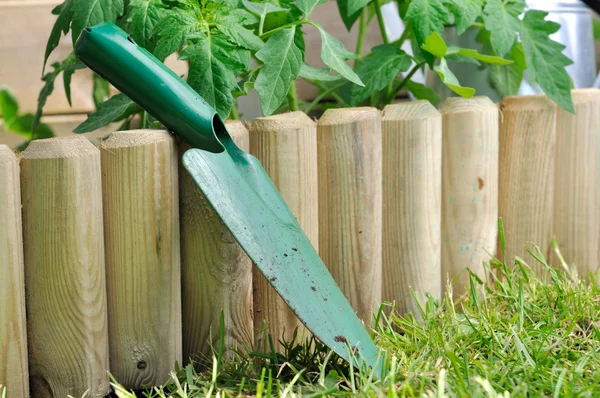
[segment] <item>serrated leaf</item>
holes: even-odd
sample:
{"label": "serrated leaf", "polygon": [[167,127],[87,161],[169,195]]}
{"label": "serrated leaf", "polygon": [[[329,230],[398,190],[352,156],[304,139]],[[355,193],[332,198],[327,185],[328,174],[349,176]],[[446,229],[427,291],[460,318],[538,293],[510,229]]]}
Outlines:
{"label": "serrated leaf", "polygon": [[246,10],[241,8],[237,8],[230,11],[224,14],[217,15],[217,23],[225,25],[232,25],[236,24],[244,26],[259,24],[259,19],[257,16]]}
{"label": "serrated leaf", "polygon": [[85,121],[75,128],[73,132],[78,134],[92,131],[105,126],[112,122],[121,120],[140,110],[140,107],[123,94],[117,94],[106,101],[100,104],[95,112],[89,114]]}
{"label": "serrated leaf", "polygon": [[37,108],[32,124],[32,130],[35,131],[39,123],[42,113],[43,107],[44,107],[48,97],[51,95],[54,89],[54,83],[58,75],[62,72],[63,68],[61,63],[56,62],[52,64],[54,70],[46,74],[41,78],[44,84],[38,96],[38,104]]}
{"label": "serrated leaf", "polygon": [[336,74],[331,74],[332,70],[329,68],[321,68],[310,66],[306,64],[302,64],[301,68],[298,76],[308,80],[325,82],[326,81],[337,81],[343,79],[342,75]]}
{"label": "serrated leaf", "polygon": [[93,97],[95,107],[97,108],[99,104],[105,101],[110,94],[110,89],[108,81],[107,81],[98,75],[94,73],[93,78],[93,90],[92,99]]}
{"label": "serrated leaf", "polygon": [[172,13],[157,24],[153,30],[152,37],[156,36],[159,37],[152,53],[162,61],[167,57],[181,49],[189,41],[194,40],[198,40],[205,37],[202,27],[195,17],[187,13],[178,12]]}
{"label": "serrated leaf", "polygon": [[81,61],[72,53],[63,63],[63,84],[66,97],[70,106],[72,106],[71,97],[71,80],[73,75],[77,70],[86,68],[86,65]]}
{"label": "serrated leaf", "polygon": [[321,54],[321,58],[325,64],[342,75],[343,76],[350,81],[360,86],[364,86],[362,81],[348,65],[346,61],[351,59],[355,59],[359,57],[358,55],[351,52],[344,48],[343,44],[334,37],[328,33],[320,26],[315,24],[320,32],[322,41]]}
{"label": "serrated leaf", "polygon": [[448,48],[445,42],[438,32],[434,32],[426,37],[425,41],[421,47],[424,50],[430,53],[436,57],[441,58],[445,56],[447,52]]}
{"label": "serrated leaf", "polygon": [[338,11],[347,30],[350,31],[352,27],[363,11],[364,10],[360,9],[352,14],[348,14],[348,0],[337,0]]}
{"label": "serrated leaf", "polygon": [[181,54],[180,59],[190,61],[190,66],[187,83],[216,110],[223,119],[227,118],[234,102],[233,91],[237,91],[238,87],[234,70],[245,67],[235,53],[233,46],[223,39],[213,35],[200,39],[196,44],[186,47]]}
{"label": "serrated leaf", "polygon": [[251,30],[247,29],[240,25],[222,25],[220,24],[216,27],[233,42],[240,46],[249,50],[258,51],[264,46],[264,42],[257,36]]}
{"label": "serrated leaf", "polygon": [[269,13],[274,12],[285,11],[289,11],[289,9],[280,7],[274,4],[266,2],[254,2],[247,0],[242,0],[243,5],[251,12],[259,16],[263,16]]}
{"label": "serrated leaf", "polygon": [[382,90],[392,82],[393,82],[399,73],[408,70],[411,64],[411,59],[405,52],[394,45],[390,44],[385,44],[373,48],[373,52],[368,56],[362,59],[357,70],[358,75],[364,83],[363,87],[353,85],[350,92],[350,101],[351,105],[356,105],[362,102],[373,93]]}
{"label": "serrated leaf", "polygon": [[574,107],[571,96],[571,80],[565,68],[573,62],[562,53],[566,46],[550,39],[549,35],[555,33],[560,28],[560,24],[544,19],[549,13],[541,11],[531,10],[525,13],[520,34],[528,70],[537,81],[548,97],[558,104],[561,108],[574,113]]}
{"label": "serrated leaf", "polygon": [[450,47],[447,51],[447,55],[457,54],[469,57],[485,63],[499,65],[508,65],[514,62],[511,60],[496,56],[486,55],[478,53],[475,49],[467,49],[456,47]]}
{"label": "serrated leaf", "polygon": [[483,18],[485,27],[491,34],[491,43],[494,49],[499,56],[504,56],[509,52],[515,41],[520,27],[519,15],[523,12],[525,5],[523,1],[519,0],[487,0],[484,10]]}
{"label": "serrated leaf", "polygon": [[474,58],[456,53],[447,53],[445,57],[447,61],[451,61],[465,63],[477,65],[481,65],[481,63],[475,59]]}
{"label": "serrated leaf", "polygon": [[426,100],[430,101],[434,105],[439,104],[441,100],[438,94],[432,88],[428,87],[423,84],[419,83],[410,80],[405,83],[406,89],[414,95],[414,97],[420,100]]}
{"label": "serrated leaf", "polygon": [[[254,2],[247,0],[242,0],[243,5],[245,6],[247,10],[253,13],[259,17],[259,24],[263,26],[266,32],[273,29],[285,23],[286,18],[286,14],[289,10],[288,8],[284,8],[267,2]],[[275,19],[271,18],[271,20],[269,23],[265,23],[268,15],[275,13],[280,13]]]}
{"label": "serrated leaf", "polygon": [[262,112],[266,116],[270,115],[276,111],[283,102],[289,90],[291,83],[297,78],[303,59],[303,54],[296,44],[294,39],[295,35],[295,26],[281,30],[273,34],[266,43],[262,50],[256,53],[256,57],[264,63],[258,74],[254,87],[258,92],[260,99]]}
{"label": "serrated leaf", "polygon": [[347,8],[346,15],[349,16],[355,14],[355,13],[360,11],[366,6],[374,0],[346,0],[347,2]]}
{"label": "serrated leaf", "polygon": [[435,65],[434,69],[444,84],[448,87],[453,91],[463,97],[468,98],[473,97],[475,93],[475,89],[461,86],[458,80],[451,70],[449,69],[445,58],[441,58],[439,65]]}
{"label": "serrated leaf", "polygon": [[482,13],[482,8],[484,4],[484,0],[453,0],[453,11],[458,35],[462,35],[476,20]]}
{"label": "serrated leaf", "polygon": [[517,95],[523,78],[523,69],[514,64],[503,66],[493,65],[490,70],[490,82],[492,86],[498,93],[502,97]]}
{"label": "serrated leaf", "polygon": [[436,32],[441,35],[444,30],[444,24],[448,23],[450,14],[444,5],[442,0],[412,0],[409,5],[405,16],[406,20],[412,23],[415,38],[420,47],[424,43],[426,38],[434,32]]}
{"label": "serrated leaf", "polygon": [[73,44],[75,44],[82,30],[89,26],[95,25],[102,22],[114,22],[123,14],[124,8],[124,4],[123,0],[77,0],[74,5],[73,9],[72,26],[71,24],[72,32]]}
{"label": "serrated leaf", "polygon": [[58,45],[62,34],[66,35],[69,31],[73,15],[73,8],[74,0],[65,0],[65,2],[53,9],[52,13],[58,12],[58,16],[52,29],[47,42],[45,51],[42,74],[43,75],[45,71],[45,66],[49,56]]}
{"label": "serrated leaf", "polygon": [[160,0],[131,0],[127,6],[126,22],[127,29],[136,43],[145,48],[151,50],[153,46],[150,38],[155,27],[158,23],[165,15],[164,6]]}
{"label": "serrated leaf", "polygon": [[[306,17],[307,17],[311,14],[315,7],[321,4],[326,2],[328,0],[296,0],[296,5],[304,15]],[[366,0],[348,0],[349,2],[364,1]]]}
{"label": "serrated leaf", "polygon": [[5,122],[5,123],[9,123],[16,118],[18,113],[19,107],[18,102],[16,98],[11,91],[7,88],[2,88],[0,91],[0,113]]}

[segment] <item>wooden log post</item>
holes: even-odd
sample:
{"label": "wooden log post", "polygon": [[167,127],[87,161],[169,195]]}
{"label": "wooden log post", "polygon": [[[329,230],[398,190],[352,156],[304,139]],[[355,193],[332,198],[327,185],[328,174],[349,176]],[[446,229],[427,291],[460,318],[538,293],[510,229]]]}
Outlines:
{"label": "wooden log post", "polygon": [[443,118],[442,171],[442,280],[445,286],[447,281],[451,282],[453,295],[457,298],[469,290],[470,280],[468,269],[483,281],[488,280],[483,262],[489,262],[495,253],[497,241],[498,198],[499,116],[498,107],[487,97],[463,98],[453,97],[446,100],[440,110]]}
{"label": "wooden log post", "polygon": [[[318,248],[318,188],[317,165],[317,144],[316,123],[302,112],[294,112],[258,118],[250,124],[250,152],[259,160],[315,248]],[[268,334],[272,335],[276,348],[281,348],[278,342],[283,336],[286,341],[290,341],[295,330],[298,329],[298,336],[308,338],[309,333],[260,272],[254,266],[253,273],[253,299],[255,338],[257,345],[264,349]]]}
{"label": "wooden log post", "polygon": [[7,397],[24,398],[29,398],[29,382],[27,352],[25,298],[21,208],[21,197],[19,175],[19,165],[16,155],[5,145],[0,145],[0,385],[6,388]]}
{"label": "wooden log post", "polygon": [[[517,255],[522,258],[540,275],[548,274],[539,263],[527,253],[528,242],[536,243],[544,256],[549,257],[553,228],[554,173],[556,150],[556,105],[544,95],[533,96],[508,97],[503,100],[501,107],[500,137],[499,174],[499,216],[503,219],[506,247],[505,260],[511,264]],[[500,258],[502,253],[498,250]]]}
{"label": "wooden log post", "polygon": [[103,397],[109,392],[108,373],[109,368],[107,326],[104,241],[103,236],[100,155],[98,149],[83,137],[68,137],[33,141],[22,155],[21,172],[23,231],[31,397],[58,397],[75,396]]}
{"label": "wooden log post", "polygon": [[[424,305],[427,293],[438,300],[441,296],[441,252],[440,239],[441,217],[441,168],[442,134],[441,115],[427,100],[386,106],[383,112],[382,131],[383,157],[383,301],[394,302],[396,311],[401,314],[411,312],[419,317],[419,304]],[[416,295],[420,302],[414,299],[411,289]]]}
{"label": "wooden log post", "polygon": [[[575,266],[580,276],[585,277],[598,270],[599,264],[598,242],[600,241],[600,136],[600,90],[596,89],[573,90],[572,95],[575,106],[575,114],[559,109],[557,115],[557,133],[554,204],[554,221],[553,230],[562,255],[569,266]],[[552,263],[558,265],[557,258]]]}
{"label": "wooden log post", "polygon": [[109,335],[111,374],[124,386],[129,389],[160,385],[167,381],[176,361],[181,363],[182,355],[180,253],[178,196],[177,155],[174,139],[168,132],[160,130],[131,130],[112,133],[101,145],[107,280]]}
{"label": "wooden log post", "polygon": [[[184,362],[190,360],[201,365],[206,365],[212,362],[213,349],[219,348],[221,332],[224,336],[224,354],[229,357],[236,350],[248,350],[253,344],[252,294],[252,262],[239,245],[187,171],[180,164],[180,208],[182,275],[183,341]],[[235,143],[244,151],[249,151],[249,133],[240,121],[226,121],[225,124]],[[180,141],[180,157],[190,146]],[[220,330],[221,313],[223,314],[224,330]]]}
{"label": "wooden log post", "polygon": [[370,324],[381,302],[382,274],[381,262],[382,204],[382,163],[381,116],[379,111],[374,108],[328,109],[318,122],[317,137],[318,159],[319,229],[319,241],[320,255],[326,265],[359,317],[366,324]]}

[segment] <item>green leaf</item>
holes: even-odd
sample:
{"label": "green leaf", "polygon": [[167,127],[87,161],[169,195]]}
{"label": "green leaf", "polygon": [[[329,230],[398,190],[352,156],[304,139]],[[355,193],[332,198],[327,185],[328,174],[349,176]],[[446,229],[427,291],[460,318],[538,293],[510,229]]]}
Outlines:
{"label": "green leaf", "polygon": [[236,24],[244,26],[255,25],[259,23],[259,18],[245,9],[238,8],[216,16],[216,21],[218,24],[227,25],[231,26]]}
{"label": "green leaf", "polygon": [[10,122],[6,124],[5,128],[10,131],[28,139],[35,139],[50,138],[54,136],[52,129],[47,124],[43,123],[39,123],[36,128],[35,134],[32,134],[32,127],[34,118],[33,114],[28,113],[17,117]]}
{"label": "green leaf", "polygon": [[49,56],[58,45],[62,34],[66,35],[69,31],[73,15],[73,8],[74,0],[65,0],[65,2],[58,6],[53,11],[53,13],[58,12],[58,17],[54,24],[47,42],[45,51],[42,74],[45,72],[45,66]]}
{"label": "green leaf", "polygon": [[90,26],[103,22],[114,22],[123,14],[124,8],[124,4],[123,0],[78,0],[74,3],[72,22],[72,32],[73,44],[75,44],[82,30]]}
{"label": "green leaf", "polygon": [[38,96],[38,104],[37,108],[32,124],[32,131],[36,129],[39,123],[42,113],[43,107],[44,107],[48,97],[51,95],[54,89],[54,83],[59,74],[63,71],[63,67],[61,63],[56,62],[52,64],[54,70],[46,74],[41,78],[44,84]]}
{"label": "green leaf", "polygon": [[73,132],[78,134],[92,131],[105,126],[112,122],[121,120],[138,111],[140,107],[123,94],[117,94],[99,105],[97,111],[89,114],[86,120],[78,126],[77,126]]}
{"label": "green leaf", "polygon": [[573,62],[562,53],[566,46],[550,39],[549,35],[555,33],[561,27],[557,23],[545,20],[548,13],[543,11],[531,10],[526,12],[522,22],[522,27],[520,34],[528,70],[537,81],[548,97],[558,104],[561,108],[574,113],[574,107],[571,96],[571,80],[565,68]]}
{"label": "green leaf", "polygon": [[285,99],[291,84],[298,76],[303,59],[303,54],[296,44],[294,39],[296,26],[291,27],[278,31],[271,36],[265,45],[260,51],[256,53],[256,57],[264,63],[260,70],[254,86],[260,97],[262,113],[266,116],[270,115],[276,111]]}
{"label": "green leaf", "polygon": [[439,104],[441,100],[438,94],[431,88],[419,83],[408,80],[405,85],[406,89],[414,95],[416,99],[424,100],[428,100],[434,105]]}
{"label": "green leaf", "polygon": [[482,13],[482,8],[484,4],[484,0],[453,0],[453,12],[455,19],[456,27],[458,35],[462,35],[476,20]]}
{"label": "green leaf", "polygon": [[346,16],[350,16],[358,12],[359,12],[373,0],[341,0],[346,2],[347,3],[346,10]]}
{"label": "green leaf", "polygon": [[425,41],[421,47],[424,50],[430,53],[436,57],[441,58],[445,56],[447,52],[448,48],[445,42],[438,32],[434,32],[426,37]]}
{"label": "green leaf", "polygon": [[420,47],[424,43],[426,38],[435,32],[442,34],[444,30],[444,24],[449,22],[450,14],[444,5],[442,0],[412,0],[404,18],[412,23],[415,38]]}
{"label": "green leaf", "polygon": [[350,93],[350,101],[351,105],[356,105],[362,102],[373,93],[382,90],[392,82],[397,77],[399,73],[408,70],[412,62],[410,57],[402,50],[392,44],[385,44],[373,48],[373,52],[368,56],[362,59],[356,72],[364,83],[363,87],[352,85]]}
{"label": "green leaf", "polygon": [[180,59],[190,61],[190,67],[187,82],[195,90],[216,110],[223,119],[227,118],[234,102],[233,91],[238,91],[238,87],[234,70],[246,67],[238,58],[233,46],[224,39],[217,36],[208,36],[192,46],[186,47],[181,54]]}
{"label": "green leaf", "polygon": [[72,76],[77,70],[86,68],[86,65],[75,56],[73,52],[63,63],[63,84],[67,100],[70,106],[72,106],[71,99],[71,82]]}
{"label": "green leaf", "polygon": [[266,2],[254,2],[247,0],[242,0],[243,5],[251,12],[259,16],[263,17],[267,14],[273,12],[287,11],[290,9],[280,7],[274,4]]}
{"label": "green leaf", "polygon": [[467,87],[462,87],[456,77],[448,67],[446,60],[442,58],[439,65],[436,65],[434,68],[443,83],[453,91],[463,97],[468,98],[473,97],[475,93],[475,89]]}
{"label": "green leaf", "polygon": [[156,57],[162,61],[170,55],[181,49],[188,41],[201,39],[205,36],[202,30],[202,26],[194,16],[188,13],[177,12],[179,13],[172,13],[157,24],[154,29],[152,34],[153,38],[155,35],[159,38],[153,52]]}
{"label": "green leaf", "polygon": [[360,86],[365,86],[361,80],[345,61],[360,57],[344,48],[343,44],[334,37],[328,33],[319,25],[315,24],[315,25],[320,31],[322,42],[321,53],[321,57],[324,63],[332,69],[336,71],[350,81]]}
{"label": "green leaf", "polygon": [[345,26],[348,31],[350,31],[352,27],[363,11],[364,10],[360,9],[352,14],[348,14],[348,0],[337,0],[337,4],[340,15]]}
{"label": "green leaf", "polygon": [[477,60],[469,56],[464,55],[457,53],[447,53],[445,57],[447,61],[452,61],[456,62],[467,63],[477,65],[481,65],[481,63]]}
{"label": "green leaf", "polygon": [[592,25],[593,23],[593,36],[595,41],[599,40],[600,38],[600,19],[596,18],[593,18]]}
{"label": "green leaf", "polygon": [[[254,2],[247,0],[241,0],[246,9],[259,17],[259,24],[264,27],[265,31],[268,31],[284,24],[286,20],[286,15],[289,10],[288,8],[284,8],[268,2]],[[274,21],[272,17],[270,21],[267,21],[267,14],[279,13],[275,17]]]}
{"label": "green leaf", "polygon": [[16,118],[18,113],[19,107],[18,102],[16,98],[11,91],[7,88],[2,88],[0,91],[0,112],[2,117],[6,123],[10,123],[14,119]]}
{"label": "green leaf", "polygon": [[486,55],[478,53],[475,49],[467,49],[456,47],[449,47],[446,55],[457,54],[469,57],[485,63],[499,65],[508,65],[514,62],[511,60],[496,56]]}
{"label": "green leaf", "polygon": [[153,44],[150,38],[155,27],[158,23],[165,15],[164,6],[160,0],[128,0],[126,19],[127,25],[127,30],[131,35],[135,42],[147,49],[152,50]]}
{"label": "green leaf", "polygon": [[[326,2],[328,0],[297,0],[296,5],[304,15],[306,17],[307,17],[311,14],[315,7],[321,4]],[[349,2],[355,2],[358,0],[349,0]],[[361,1],[365,1],[366,0],[361,0]]]}
{"label": "green leaf", "polygon": [[93,98],[96,109],[100,103],[104,102],[106,98],[110,95],[110,89],[108,81],[107,81],[98,75],[94,73],[93,78]]}
{"label": "green leaf", "polygon": [[307,65],[303,63],[300,68],[299,77],[309,80],[314,81],[319,81],[323,82],[330,81],[337,81],[343,78],[340,74],[331,74],[332,70],[329,68],[320,68]]}
{"label": "green leaf", "polygon": [[484,10],[483,18],[485,27],[491,34],[491,43],[494,49],[499,56],[504,56],[509,52],[515,41],[521,24],[518,17],[523,11],[525,7],[525,3],[521,0],[487,0]]}
{"label": "green leaf", "polygon": [[231,25],[229,26],[220,24],[216,27],[224,34],[234,43],[240,46],[249,50],[256,51],[260,50],[264,46],[264,42],[257,36],[251,30],[247,29],[240,25]]}

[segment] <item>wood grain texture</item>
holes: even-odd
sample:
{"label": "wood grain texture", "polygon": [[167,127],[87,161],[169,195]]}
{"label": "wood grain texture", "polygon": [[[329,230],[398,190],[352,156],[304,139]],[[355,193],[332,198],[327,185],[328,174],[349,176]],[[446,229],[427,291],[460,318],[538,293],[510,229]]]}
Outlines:
{"label": "wood grain texture", "polygon": [[402,314],[409,312],[419,316],[418,304],[415,300],[411,289],[415,292],[421,304],[425,302],[427,293],[438,300],[441,296],[441,248],[440,244],[441,206],[441,190],[442,136],[441,114],[427,101],[417,101],[386,106],[383,113],[382,129],[383,147],[383,301],[394,302],[396,311]]}
{"label": "wood grain texture", "polygon": [[453,97],[446,100],[440,110],[443,118],[442,171],[442,279],[444,286],[450,280],[454,297],[458,297],[468,291],[470,280],[468,269],[485,282],[487,278],[484,262],[489,262],[490,255],[495,255],[497,235],[498,202],[499,112],[497,106],[487,97],[476,97],[469,99]]}
{"label": "wood grain texture", "polygon": [[83,137],[34,140],[23,154],[21,162],[21,180],[23,215],[23,230],[31,397],[49,397],[82,396],[87,390],[90,397],[104,397],[109,391],[105,269],[102,212],[100,157],[99,150]]}
{"label": "wood grain texture", "polygon": [[[600,240],[600,136],[600,90],[596,89],[573,90],[572,95],[575,106],[576,115],[574,115],[559,108],[557,115],[557,146],[555,176],[554,209],[554,221],[553,230],[563,257],[569,265],[575,266],[580,276],[587,277],[590,272],[597,272],[599,264],[598,244]],[[558,264],[557,260],[552,263]]]}
{"label": "wood grain texture", "polygon": [[[318,187],[317,164],[317,142],[316,123],[302,112],[294,112],[267,117],[259,118],[250,123],[250,153],[259,160],[314,247],[318,250]],[[309,337],[309,333],[256,267],[253,267],[253,299],[255,340],[258,345],[263,347],[270,333],[277,347],[281,346],[277,343],[283,335],[287,341],[291,340],[294,331],[297,327],[299,336]]]}
{"label": "wood grain texture", "polygon": [[7,397],[24,398],[29,397],[29,382],[27,352],[24,272],[21,209],[21,197],[19,175],[19,164],[16,156],[6,145],[0,145],[0,384],[7,388]]}
{"label": "wood grain texture", "polygon": [[[184,363],[191,359],[203,367],[212,363],[213,350],[219,347],[221,312],[224,320],[225,355],[230,357],[234,350],[247,351],[253,343],[252,292],[252,262],[241,248],[185,168],[180,163],[180,214],[181,236],[183,333],[183,351]],[[249,151],[249,133],[240,121],[226,121],[225,124],[234,142],[244,151]],[[180,157],[190,147],[186,143],[180,142]]]}
{"label": "wood grain texture", "polygon": [[173,137],[164,130],[134,130],[113,133],[101,145],[107,280],[111,374],[128,389],[159,385],[167,381],[176,361],[182,363],[180,254],[177,164],[177,153]]}
{"label": "wood grain texture", "polygon": [[319,121],[317,127],[319,220],[319,254],[361,320],[366,324],[370,324],[381,302],[382,276],[381,254],[382,246],[382,160],[381,115],[377,109],[363,108],[328,109]]}
{"label": "wood grain texture", "polygon": [[[515,256],[520,256],[541,275],[546,273],[538,263],[527,253],[528,241],[537,244],[545,257],[549,256],[553,227],[554,173],[556,150],[556,105],[543,95],[534,96],[512,97],[505,98],[501,105],[499,172],[499,216],[503,218],[504,229],[506,240],[506,261],[512,262]],[[499,249],[498,254],[502,257]]]}

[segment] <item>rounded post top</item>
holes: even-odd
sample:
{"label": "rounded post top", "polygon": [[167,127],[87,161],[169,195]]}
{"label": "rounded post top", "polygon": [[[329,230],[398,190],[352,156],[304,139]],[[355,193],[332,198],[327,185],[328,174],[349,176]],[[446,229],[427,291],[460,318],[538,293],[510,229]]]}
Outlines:
{"label": "rounded post top", "polygon": [[69,136],[35,140],[30,143],[27,148],[22,154],[22,159],[26,160],[33,159],[46,159],[71,158],[99,154],[99,149],[86,138],[82,136]]}
{"label": "rounded post top", "polygon": [[142,146],[167,141],[172,141],[173,137],[167,130],[159,129],[141,129],[137,130],[118,131],[111,133],[106,139],[101,142],[101,149],[117,148]]}

